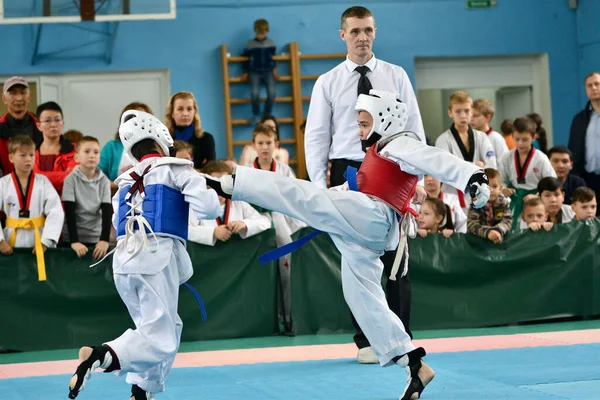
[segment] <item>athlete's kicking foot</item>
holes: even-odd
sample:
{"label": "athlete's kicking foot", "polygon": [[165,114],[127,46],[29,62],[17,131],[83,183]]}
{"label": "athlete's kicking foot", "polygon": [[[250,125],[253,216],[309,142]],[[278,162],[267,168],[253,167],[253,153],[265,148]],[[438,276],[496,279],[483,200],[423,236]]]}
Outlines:
{"label": "athlete's kicking foot", "polygon": [[106,373],[118,369],[118,359],[114,358],[110,349],[108,346],[104,346],[86,347],[88,346],[80,348],[79,353],[79,365],[75,373],[70,380],[69,389],[69,399],[75,399],[84,388],[87,381],[91,376],[91,374],[98,368],[104,368]]}

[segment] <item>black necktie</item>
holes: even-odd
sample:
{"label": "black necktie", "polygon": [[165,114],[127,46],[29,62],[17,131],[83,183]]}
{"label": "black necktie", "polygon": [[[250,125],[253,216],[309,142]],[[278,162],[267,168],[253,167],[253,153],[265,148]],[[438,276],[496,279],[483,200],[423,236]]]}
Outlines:
{"label": "black necktie", "polygon": [[371,81],[367,78],[366,74],[371,70],[366,66],[359,66],[355,68],[355,71],[359,72],[361,76],[360,77],[358,83],[358,95],[362,94],[366,94],[368,95],[370,90],[372,89]]}

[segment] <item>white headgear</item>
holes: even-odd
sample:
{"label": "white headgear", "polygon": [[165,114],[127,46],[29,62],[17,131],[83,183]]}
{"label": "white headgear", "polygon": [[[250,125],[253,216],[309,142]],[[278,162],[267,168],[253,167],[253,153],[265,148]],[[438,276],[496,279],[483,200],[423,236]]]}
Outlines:
{"label": "white headgear", "polygon": [[356,111],[367,111],[373,118],[373,126],[367,138],[368,139],[374,132],[380,135],[384,138],[404,131],[408,118],[408,113],[406,104],[401,102],[396,93],[371,89],[368,95],[362,94],[358,96],[357,102],[355,108]]}
{"label": "white headgear", "polygon": [[170,149],[173,145],[173,139],[167,127],[156,117],[146,112],[135,110],[129,110],[124,112],[121,118],[121,123],[119,129],[119,135],[124,147],[124,153],[132,163],[136,163],[140,161],[135,159],[131,152],[131,148],[137,143],[145,139],[151,139],[156,141],[166,155],[170,155]]}

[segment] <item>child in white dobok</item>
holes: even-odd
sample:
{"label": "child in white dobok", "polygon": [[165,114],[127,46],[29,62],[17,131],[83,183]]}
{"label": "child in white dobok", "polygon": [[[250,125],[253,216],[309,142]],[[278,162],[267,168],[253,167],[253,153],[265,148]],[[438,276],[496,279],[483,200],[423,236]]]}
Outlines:
{"label": "child in white dobok", "polygon": [[[357,191],[348,190],[348,183],[333,189],[321,189],[309,182],[285,177],[251,168],[237,166],[233,176],[224,176],[219,180],[207,179],[207,184],[224,195],[286,214],[330,235],[342,256],[342,282],[345,299],[376,353],[382,366],[397,364],[406,368],[408,373],[407,384],[400,398],[405,400],[418,398],[435,373],[420,361],[426,354],[424,348],[415,348],[398,317],[389,309],[381,283],[383,265],[379,258],[385,250],[397,248],[399,237],[404,241],[412,218],[407,212],[411,199],[423,201],[425,197],[425,189],[416,186],[420,176],[430,174],[438,179],[470,194],[476,208],[484,206],[489,196],[487,179],[482,169],[460,159],[441,149],[431,147],[420,141],[416,133],[404,131],[407,118],[406,105],[400,102],[394,93],[371,90],[369,95],[359,95],[356,107],[363,149],[368,147],[366,156],[356,176]],[[398,214],[404,215],[401,238]],[[394,280],[399,267],[398,262],[392,272]],[[398,252],[403,252],[406,248],[401,244]]]}
{"label": "child in white dobok", "polygon": [[174,155],[173,141],[167,128],[155,117],[144,112],[132,110],[123,114],[119,131],[125,154],[134,166],[116,179],[119,189],[112,200],[114,211],[113,223],[117,231],[118,244],[112,261],[115,285],[137,328],[129,329],[116,339],[99,346],[81,348],[79,352],[79,365],[70,382],[69,398],[74,399],[81,391],[94,370],[101,367],[106,372],[127,373],[126,380],[132,387],[131,400],[154,400],[154,393],[162,392],[179,346],[183,323],[177,313],[179,286],[192,276],[193,270],[191,261],[185,247],[188,233],[188,214],[191,207],[198,219],[214,219],[220,215],[220,204],[215,191],[206,189],[206,180],[194,170],[192,161],[165,156]]}

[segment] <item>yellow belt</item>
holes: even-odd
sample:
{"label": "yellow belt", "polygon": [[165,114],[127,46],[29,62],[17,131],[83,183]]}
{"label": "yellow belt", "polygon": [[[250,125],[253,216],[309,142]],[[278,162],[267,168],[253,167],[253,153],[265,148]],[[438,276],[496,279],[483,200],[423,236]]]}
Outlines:
{"label": "yellow belt", "polygon": [[43,246],[41,241],[41,237],[38,229],[44,227],[45,221],[45,216],[37,216],[39,217],[27,218],[15,218],[7,217],[6,222],[6,228],[13,228],[13,230],[9,243],[11,247],[14,247],[16,240],[16,234],[18,229],[33,229],[35,238],[35,246],[39,281],[46,281],[46,272]]}

